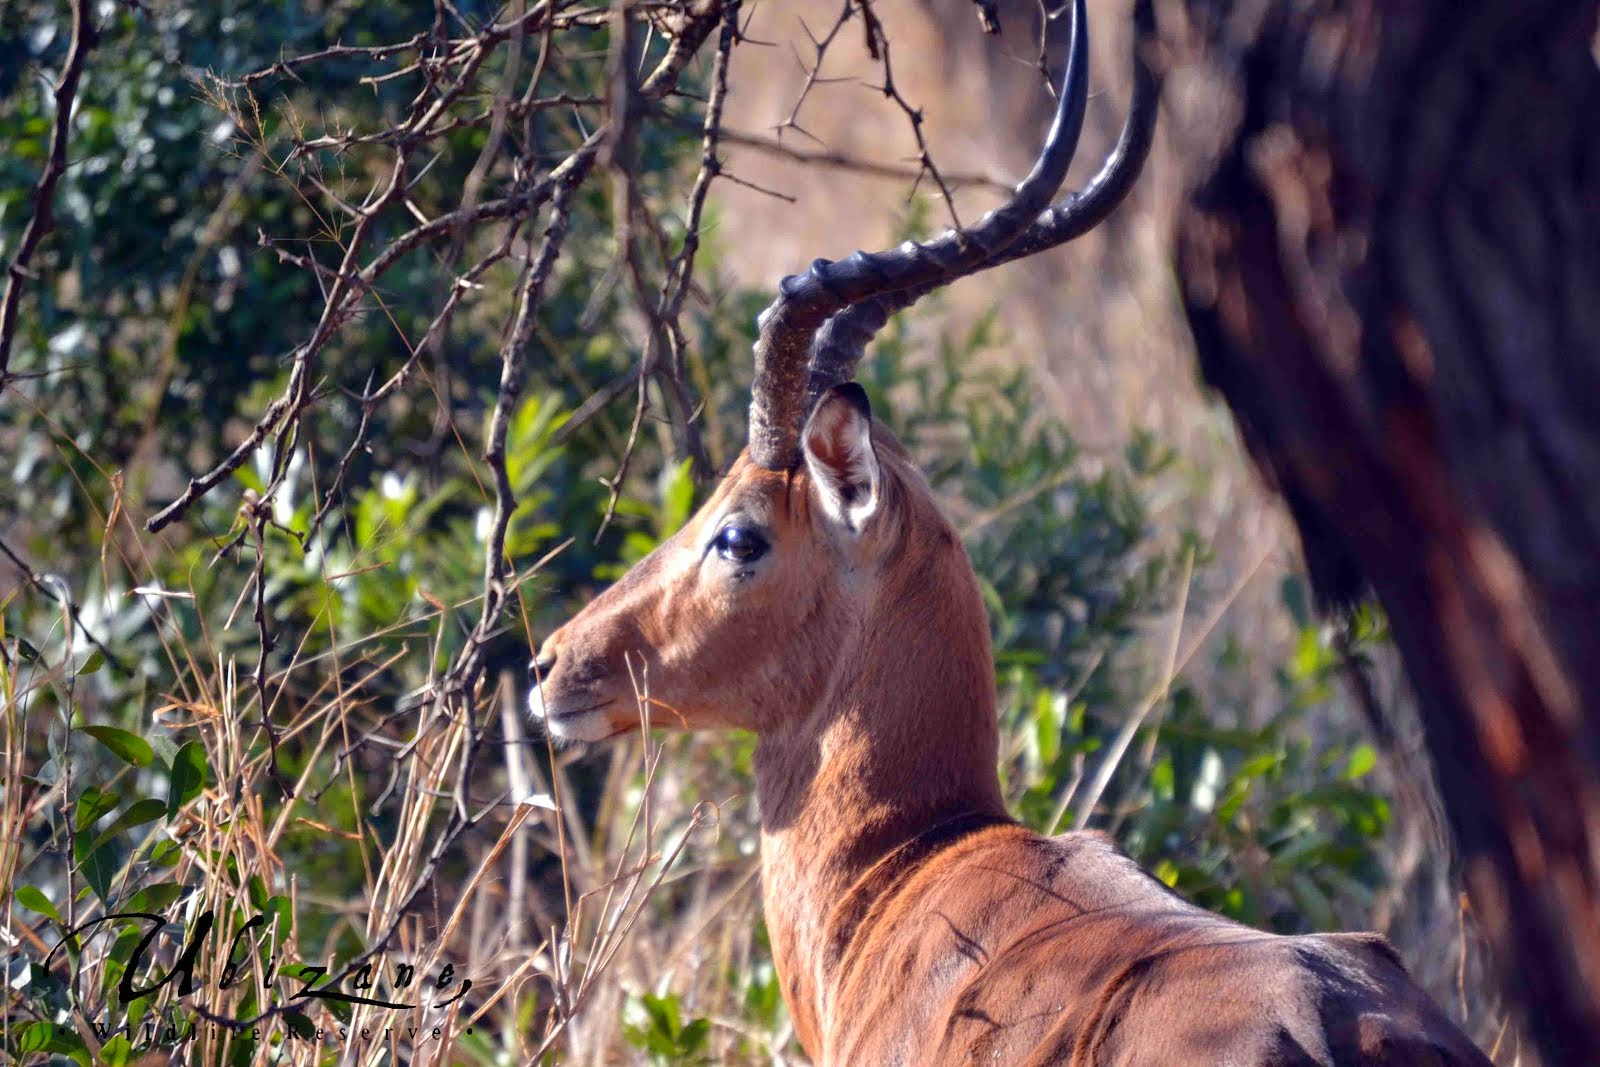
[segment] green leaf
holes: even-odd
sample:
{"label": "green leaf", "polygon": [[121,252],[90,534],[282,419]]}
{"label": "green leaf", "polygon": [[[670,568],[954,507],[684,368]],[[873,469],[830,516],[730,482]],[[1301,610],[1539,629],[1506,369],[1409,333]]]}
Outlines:
{"label": "green leaf", "polygon": [[166,806],[163,802],[150,798],[142,798],[132,804],[105,830],[98,835],[89,847],[90,852],[122,832],[160,818],[165,814]]}
{"label": "green leaf", "polygon": [[1293,894],[1297,903],[1316,929],[1323,930],[1331,929],[1336,925],[1331,904],[1326,895],[1313,878],[1301,871],[1293,871],[1290,878]]}
{"label": "green leaf", "polygon": [[162,910],[177,902],[184,895],[185,887],[177,883],[165,882],[145,886],[127,898],[123,910],[152,912]]}
{"label": "green leaf", "polygon": [[693,511],[694,483],[691,471],[693,461],[686,459],[673,469],[667,478],[662,493],[662,505],[658,533],[664,538],[674,533],[686,523]]}
{"label": "green leaf", "polygon": [[29,1022],[21,1025],[13,1034],[14,1046],[14,1053],[19,1060],[24,1059],[31,1053],[44,1051],[52,1036],[54,1025],[47,1022]]}
{"label": "green leaf", "polygon": [[1346,765],[1344,775],[1346,780],[1353,781],[1360,779],[1374,769],[1377,763],[1377,755],[1373,747],[1367,744],[1359,744],[1351,752]]}
{"label": "green leaf", "polygon": [[25,1059],[28,1054],[39,1052],[57,1052],[72,1056],[76,1059],[78,1054],[86,1051],[82,1039],[72,1030],[65,1026],[49,1022],[34,1021],[19,1027],[13,1031],[13,1039],[16,1043],[18,1059]]}
{"label": "green leaf", "polygon": [[111,1038],[102,1046],[100,1055],[103,1063],[110,1067],[124,1067],[130,1061],[133,1052],[131,1044],[126,1035],[119,1033]]}
{"label": "green leaf", "polygon": [[1151,767],[1150,778],[1152,792],[1160,800],[1169,802],[1173,799],[1175,786],[1175,769],[1170,756],[1163,756]]}
{"label": "green leaf", "polygon": [[677,995],[658,996],[647,993],[637,998],[630,998],[624,1005],[624,1035],[630,1043],[651,1053],[658,1058],[671,1059],[681,1053],[683,1030]]}
{"label": "green leaf", "polygon": [[662,996],[646,994],[641,997],[641,1001],[651,1019],[656,1030],[670,1037],[675,1036],[680,1028],[680,1018],[677,995],[673,994]]}
{"label": "green leaf", "polygon": [[80,861],[80,872],[101,901],[109,906],[112,901],[112,884],[121,868],[121,851],[115,842],[108,842],[88,851],[87,856]]}
{"label": "green leaf", "polygon": [[1273,769],[1281,760],[1281,756],[1275,752],[1264,752],[1251,757],[1242,764],[1235,775],[1236,780],[1248,782],[1265,774]]}
{"label": "green leaf", "polygon": [[205,784],[208,765],[203,747],[196,741],[188,741],[174,755],[170,780],[167,812],[169,817],[174,816],[186,804],[198,796]]}
{"label": "green leaf", "polygon": [[277,926],[277,936],[281,939],[286,938],[292,926],[293,920],[293,913],[291,901],[287,896],[275,895],[268,899],[265,905],[261,910],[268,924],[272,923],[275,917]]}
{"label": "green leaf", "polygon": [[1035,698],[1033,714],[1035,729],[1035,742],[1038,747],[1040,761],[1046,766],[1053,765],[1059,755],[1061,735],[1067,708],[1067,694],[1041,690]]}
{"label": "green leaf", "polygon": [[145,740],[128,731],[108,726],[87,726],[83,731],[93,737],[127,763],[140,768],[149,766],[154,761],[154,751]]}
{"label": "green leaf", "polygon": [[106,662],[104,654],[96,649],[89,657],[82,667],[77,672],[78,676],[92,675],[100,670]]}
{"label": "green leaf", "polygon": [[119,802],[118,798],[91,785],[79,797],[75,806],[75,824],[80,833],[87,831],[98,820],[115,809]]}
{"label": "green leaf", "polygon": [[677,1046],[680,1056],[691,1056],[698,1052],[704,1045],[709,1034],[710,1022],[704,1018],[696,1018],[685,1025],[678,1037]]}
{"label": "green leaf", "polygon": [[15,891],[14,898],[17,902],[28,909],[52,919],[57,923],[64,925],[64,922],[55,906],[42,891],[32,885],[25,885],[20,887]]}

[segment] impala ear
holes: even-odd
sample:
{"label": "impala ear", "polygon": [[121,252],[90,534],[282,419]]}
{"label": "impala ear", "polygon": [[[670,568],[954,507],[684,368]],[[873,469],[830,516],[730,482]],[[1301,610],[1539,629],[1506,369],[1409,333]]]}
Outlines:
{"label": "impala ear", "polygon": [[867,396],[860,384],[850,382],[833,387],[818,400],[801,435],[805,462],[825,512],[837,523],[858,532],[877,510],[880,499],[881,472],[871,439],[871,412]]}

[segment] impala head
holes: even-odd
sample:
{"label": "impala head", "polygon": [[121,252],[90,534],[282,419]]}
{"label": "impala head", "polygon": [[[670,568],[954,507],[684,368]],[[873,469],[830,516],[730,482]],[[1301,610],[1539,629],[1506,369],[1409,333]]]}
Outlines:
{"label": "impala head", "polygon": [[[954,279],[1061,243],[1091,229],[1122,200],[1148,153],[1155,116],[1157,83],[1136,50],[1134,98],[1121,137],[1106,163],[1082,191],[1051,207],[1075,150],[1087,97],[1087,38],[1082,0],[1075,0],[1067,67],[1055,118],[1038,162],[1008,201],[969,228],[879,254],[858,253],[838,263],[818,259],[807,273],[783,279],[778,300],[761,316],[750,418],[750,444],[714,494],[689,523],[543,643],[530,669],[530,710],[557,739],[594,741],[640,727],[646,711],[652,725],[692,729],[736,727],[767,731],[814,706],[843,660],[860,651],[869,606],[884,596],[914,596],[929,583],[973,583],[964,550],[900,445],[872,420],[865,392],[850,380],[867,343],[892,314]],[[1154,30],[1149,0],[1138,0],[1134,9],[1140,39]],[[974,588],[961,602],[987,635]]]}
{"label": "impala head", "polygon": [[[942,521],[926,486],[897,443],[873,423],[864,391],[852,382],[831,390],[816,404],[801,435],[802,460],[793,470],[770,470],[743,455],[705,506],[685,526],[545,642],[536,661],[530,708],[556,738],[595,740],[640,726],[642,697],[652,724],[682,728],[738,727],[764,731],[780,725],[786,713],[815,703],[838,656],[838,642],[861,618],[886,569],[905,557],[908,537]],[[952,533],[942,544],[946,552],[962,553]]]}

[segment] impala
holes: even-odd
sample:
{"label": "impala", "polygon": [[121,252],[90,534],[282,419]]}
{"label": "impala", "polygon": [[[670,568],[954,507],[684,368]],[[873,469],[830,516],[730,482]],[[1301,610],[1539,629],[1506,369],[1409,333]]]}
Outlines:
{"label": "impala", "polygon": [[849,380],[868,340],[893,312],[956,277],[1063,242],[1095,225],[1125,194],[1149,151],[1159,86],[1145,57],[1154,22],[1148,0],[1136,3],[1135,87],[1129,117],[1107,162],[1081,193],[1051,207],[1076,145],[1088,90],[1084,3],[1074,0],[1068,62],[1056,116],[1037,164],[1007,203],[968,229],[885,253],[814,264],[808,274],[787,278],[760,325],[748,447],[707,504],[686,525],[546,641],[535,658],[529,708],[555,739],[592,742],[640,728],[635,681],[646,678],[652,720],[684,729],[738,728],[755,731],[764,911],[781,986],[802,1046],[819,1065],[1045,1064],[1485,1064],[1489,1062],[1410,979],[1393,950],[1377,935],[1272,936],[1189,905],[1094,831],[1041,837],[1007,815],[997,776],[996,692],[985,609],[967,553],[904,449],[871,416],[864,391]]}

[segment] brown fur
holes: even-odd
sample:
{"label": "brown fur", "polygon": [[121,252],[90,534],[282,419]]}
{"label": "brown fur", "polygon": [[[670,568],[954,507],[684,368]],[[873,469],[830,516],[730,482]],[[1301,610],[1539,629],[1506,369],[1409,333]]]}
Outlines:
{"label": "brown fur", "polygon": [[[921,477],[892,437],[875,427],[871,434],[882,473],[879,506],[858,534],[842,532],[820,504],[818,484],[805,467],[791,474],[764,471],[743,458],[689,525],[548,639],[540,708],[555,735],[590,740],[638,727],[634,680],[646,685],[652,723],[691,729],[737,727],[756,731],[765,911],[777,968],[801,1044],[819,1064],[1262,1065],[1266,1064],[1477,1065],[1489,1063],[1409,978],[1392,950],[1376,935],[1275,937],[1190,906],[1094,832],[1044,838],[1016,824],[1004,810],[998,782],[994,680],[985,613],[969,560]],[[725,515],[747,514],[769,532],[771,551],[744,576],[705,552]],[[814,460],[839,463],[832,440],[816,442]]]}

